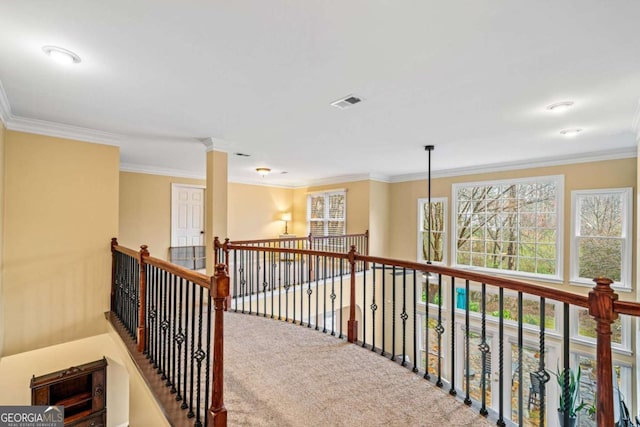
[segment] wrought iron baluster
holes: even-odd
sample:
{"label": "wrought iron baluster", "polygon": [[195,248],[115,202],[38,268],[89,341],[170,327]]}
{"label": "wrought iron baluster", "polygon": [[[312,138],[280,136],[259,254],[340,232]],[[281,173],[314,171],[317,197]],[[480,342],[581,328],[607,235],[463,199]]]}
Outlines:
{"label": "wrought iron baluster", "polygon": [[177,322],[178,328],[174,338],[177,345],[177,359],[176,366],[177,364],[176,386],[176,401],[182,401],[181,387],[182,353],[182,344],[184,343],[185,337],[183,330],[182,318],[184,291],[184,279],[180,276],[178,292]]}
{"label": "wrought iron baluster", "polygon": [[366,305],[366,292],[367,284],[366,275],[363,275],[363,287],[362,285],[363,293],[363,297],[362,308],[363,306],[362,315],[362,331],[363,329],[362,338],[362,342],[361,346],[366,348],[366,316],[367,310],[365,309]]}
{"label": "wrought iron baluster", "polygon": [[517,324],[518,330],[518,353],[517,355],[518,359],[517,363],[519,373],[518,374],[518,421],[519,425],[523,425],[524,420],[523,399],[522,365],[523,361],[523,297],[522,292],[518,292],[517,296],[518,316],[518,320]]}
{"label": "wrought iron baluster", "polygon": [[[185,320],[184,331],[185,329],[184,352],[184,374],[183,385],[184,395],[182,400],[181,409],[186,409],[190,406],[187,402],[187,391],[190,389],[187,387],[189,376],[189,372],[188,368],[190,351],[189,348],[189,341],[193,342],[193,320],[191,323],[191,331],[189,328],[190,311],[193,311],[193,309],[190,310],[190,294],[191,288],[190,281],[186,280],[185,287],[185,314],[184,316]],[[192,314],[190,318],[194,318]]]}
{"label": "wrought iron baluster", "polygon": [[327,269],[328,271],[327,264],[327,258],[326,255],[323,259],[323,276],[324,274],[323,281],[323,328],[322,332],[325,333],[327,332],[326,324],[327,294],[327,275],[328,277]]}
{"label": "wrought iron baluster", "polygon": [[[194,356],[196,360],[197,369],[196,396],[196,410],[195,412],[196,420],[193,427],[201,427],[202,423],[201,419],[202,415],[201,408],[201,394],[202,372],[202,362],[207,356],[202,347],[203,329],[203,316],[204,294],[204,288],[198,285],[199,292],[198,315],[198,330],[197,334],[198,338],[198,348],[195,353]],[[257,297],[258,293],[256,293]]]}
{"label": "wrought iron baluster", "polygon": [[[207,336],[206,345],[205,375],[204,385],[205,384],[204,402],[203,409],[206,411],[209,407],[210,391],[210,370],[212,362],[212,357],[211,353],[212,349],[211,343],[212,317],[212,311],[211,304],[212,300],[210,290],[207,293],[207,308],[206,331]],[[204,414],[204,423],[205,427],[208,425],[208,417]]]}
{"label": "wrought iron baluster", "polygon": [[168,294],[168,288],[167,284],[168,280],[168,272],[163,270],[162,291],[162,298],[161,305],[162,309],[161,334],[160,365],[158,369],[158,373],[162,374],[160,379],[165,380],[167,379],[166,370],[168,347],[168,333],[167,329],[169,324],[168,319]]}
{"label": "wrought iron baluster", "polygon": [[386,264],[383,264],[382,267],[382,324],[382,340],[381,355],[385,357],[386,351],[386,345],[385,341],[386,335],[385,333],[386,329],[386,276],[385,272],[386,268]]}
{"label": "wrought iron baluster", "polygon": [[562,409],[562,415],[564,418],[564,426],[570,426],[570,412],[569,408],[571,395],[570,384],[570,343],[569,339],[570,335],[570,328],[569,303],[563,303],[563,380],[562,392],[563,397],[564,407],[558,409]]}
{"label": "wrought iron baluster", "polygon": [[375,261],[372,265],[372,275],[373,279],[372,294],[372,301],[370,307],[372,314],[372,345],[371,350],[375,352],[375,342],[376,332],[375,316],[377,308],[376,299],[376,284],[377,280],[376,267]]}
{"label": "wrought iron baluster", "polygon": [[267,280],[267,252],[263,252],[263,269],[263,275],[262,273],[263,279],[263,317],[267,317],[267,288],[269,284]]}
{"label": "wrought iron baluster", "polygon": [[335,290],[335,283],[336,279],[335,274],[335,258],[331,264],[331,292],[330,296],[331,302],[331,335],[334,336],[336,335],[335,330],[335,324],[336,320],[335,311],[335,301],[336,297]]}
{"label": "wrought iron baluster", "polygon": [[343,275],[344,268],[343,268],[345,260],[341,258],[340,259],[340,264],[339,262],[340,270],[340,305],[339,303],[340,308],[339,325],[339,338],[343,338],[342,319],[343,295],[343,281],[344,273]]}
{"label": "wrought iron baluster", "polygon": [[482,282],[481,289],[481,343],[478,347],[482,354],[482,365],[481,388],[482,393],[480,414],[484,416],[488,415],[486,404],[487,375],[485,374],[486,370],[487,355],[489,354],[490,348],[486,340],[486,284]]}
{"label": "wrought iron baluster", "polygon": [[190,357],[190,374],[189,401],[188,406],[189,410],[187,416],[189,418],[193,418],[195,415],[193,410],[194,388],[194,377],[195,347],[195,340],[196,330],[195,326],[196,318],[196,284],[189,281],[188,284],[192,291],[191,307],[191,316],[190,347],[191,352]]}
{"label": "wrought iron baluster", "polygon": [[466,393],[464,401],[466,405],[470,406],[472,402],[470,396],[470,376],[471,378],[470,369],[470,290],[469,281],[468,278],[465,282],[465,334],[464,338],[465,346],[465,366],[464,371],[465,389]]}
{"label": "wrought iron baluster", "polygon": [[539,427],[545,427],[546,403],[546,384],[550,381],[550,376],[546,370],[545,364],[546,352],[545,340],[546,328],[546,302],[544,297],[540,297],[540,315],[539,350],[540,356],[538,359],[539,364],[537,373],[536,374],[540,382],[540,401],[539,410],[540,414],[539,421]]}
{"label": "wrought iron baluster", "polygon": [[436,383],[437,387],[443,387],[442,376],[442,336],[445,331],[442,322],[442,274],[438,273],[438,321],[435,330],[436,334],[437,332],[438,348],[437,373],[438,377]]}
{"label": "wrought iron baluster", "polygon": [[407,276],[406,268],[403,268],[402,291],[402,311],[400,317],[402,321],[402,357],[401,366],[406,366],[406,324],[408,319],[408,315],[406,309],[406,274]]}
{"label": "wrought iron baluster", "polygon": [[455,339],[455,328],[456,330],[455,320],[456,312],[455,277],[451,276],[451,295],[450,297],[451,301],[450,305],[451,309],[450,329],[451,343],[451,375],[449,395],[456,396],[457,392],[455,388],[455,374],[456,362]]}
{"label": "wrought iron baluster", "polygon": [[177,275],[172,275],[171,287],[172,299],[172,305],[173,313],[171,317],[170,337],[171,347],[170,345],[171,355],[169,366],[170,366],[170,374],[167,385],[171,386],[170,393],[176,393],[176,389],[175,385],[176,379],[176,346],[175,337],[176,333],[177,307]]}
{"label": "wrought iron baluster", "polygon": [[504,418],[504,382],[503,384],[504,376],[504,323],[504,290],[501,286],[499,289],[499,333],[498,340],[499,358],[498,362],[499,368],[498,367],[499,382],[498,380],[499,388],[498,392],[499,398],[499,402],[498,404],[499,408],[498,419],[496,423],[498,426],[502,427],[506,425]]}
{"label": "wrought iron baluster", "polygon": [[414,373],[419,371],[418,367],[419,363],[417,357],[417,333],[418,335],[417,326],[417,271],[413,269],[413,276],[412,274],[413,282],[413,293],[412,291],[413,299],[413,354],[413,366],[412,370]]}
{"label": "wrought iron baluster", "polygon": [[425,370],[424,379],[430,380],[431,376],[429,372],[429,351],[430,347],[429,338],[429,332],[430,310],[430,302],[429,298],[430,292],[430,287],[429,289],[431,273],[427,271],[423,273],[425,280],[425,321],[424,325],[425,333],[425,339],[424,343],[425,353],[425,364],[424,368]]}
{"label": "wrought iron baluster", "polygon": [[396,276],[396,267],[395,264],[392,268],[392,304],[391,311],[392,309],[391,318],[392,324],[391,328],[392,336],[392,353],[390,359],[395,362],[396,358]]}
{"label": "wrought iron baluster", "polygon": [[233,294],[235,301],[234,308],[234,312],[238,313],[238,298],[243,297],[239,291],[238,287],[239,283],[239,279],[240,273],[238,269],[238,251],[234,249],[233,254],[233,263],[234,267],[233,282],[234,289]]}

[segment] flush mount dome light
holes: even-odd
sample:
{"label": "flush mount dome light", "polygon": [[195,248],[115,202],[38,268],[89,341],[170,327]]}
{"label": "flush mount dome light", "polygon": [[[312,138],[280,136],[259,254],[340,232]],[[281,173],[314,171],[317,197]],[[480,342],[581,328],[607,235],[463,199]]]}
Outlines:
{"label": "flush mount dome light", "polygon": [[256,172],[260,174],[263,178],[271,172],[271,169],[266,167],[258,167],[260,168],[256,168]]}
{"label": "flush mount dome light", "polygon": [[570,108],[574,105],[574,101],[564,101],[555,103],[547,106],[546,109],[549,111],[556,113],[560,113],[564,112]]}
{"label": "flush mount dome light", "polygon": [[80,63],[81,59],[78,55],[71,51],[60,47],[47,45],[49,46],[43,46],[42,49],[45,54],[55,61],[61,64],[69,64]]}
{"label": "flush mount dome light", "polygon": [[560,134],[566,137],[574,137],[579,134],[582,130],[583,129],[578,128],[575,128],[571,129],[564,129],[560,131]]}

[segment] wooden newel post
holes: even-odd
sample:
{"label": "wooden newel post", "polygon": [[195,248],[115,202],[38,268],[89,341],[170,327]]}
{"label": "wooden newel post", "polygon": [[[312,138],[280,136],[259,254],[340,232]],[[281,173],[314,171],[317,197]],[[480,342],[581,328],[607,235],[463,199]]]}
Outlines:
{"label": "wooden newel post", "polygon": [[139,264],[140,268],[139,293],[139,309],[138,318],[137,341],[137,347],[139,352],[143,353],[146,349],[146,331],[145,324],[146,302],[146,272],[147,270],[145,258],[150,256],[147,245],[141,245],[139,254],[140,254]]}
{"label": "wooden newel post", "polygon": [[356,246],[352,244],[348,255],[348,259],[351,266],[350,287],[350,297],[349,318],[347,328],[347,334],[348,342],[352,343],[356,342],[358,338],[357,335],[358,327],[356,317],[356,268],[355,266]]}
{"label": "wooden newel post", "polygon": [[589,293],[589,314],[594,317],[597,323],[596,327],[597,337],[597,383],[598,387],[596,413],[598,427],[610,427],[613,423],[613,380],[611,346],[611,324],[619,317],[614,310],[614,302],[619,298],[609,286],[614,282],[607,278],[599,277],[595,279],[596,285]]}
{"label": "wooden newel post", "polygon": [[207,413],[208,421],[208,425],[216,427],[227,427],[227,411],[224,405],[223,392],[223,388],[224,382],[223,378],[224,358],[224,325],[223,318],[225,301],[229,294],[229,278],[225,264],[217,264],[215,274],[211,280],[210,293],[214,300],[215,313],[214,322],[214,345],[212,391],[211,405]]}
{"label": "wooden newel post", "polygon": [[110,304],[110,311],[114,311],[115,307],[115,301],[116,269],[116,254],[115,247],[118,246],[117,238],[113,237],[111,240],[112,266],[111,277]]}

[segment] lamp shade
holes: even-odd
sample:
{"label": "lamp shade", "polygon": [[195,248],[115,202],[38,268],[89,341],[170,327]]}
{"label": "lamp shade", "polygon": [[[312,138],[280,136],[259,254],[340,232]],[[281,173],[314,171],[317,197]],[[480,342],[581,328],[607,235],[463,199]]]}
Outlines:
{"label": "lamp shade", "polygon": [[287,212],[283,213],[282,212],[281,219],[283,221],[290,221],[292,220],[292,216],[291,213]]}

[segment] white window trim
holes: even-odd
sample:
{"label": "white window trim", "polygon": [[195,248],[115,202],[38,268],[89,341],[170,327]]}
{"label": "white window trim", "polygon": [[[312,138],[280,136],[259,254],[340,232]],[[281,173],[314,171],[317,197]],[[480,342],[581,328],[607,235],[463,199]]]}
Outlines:
{"label": "white window trim", "polygon": [[[511,276],[520,278],[524,277],[556,283],[561,283],[565,280],[563,279],[564,251],[563,246],[564,226],[564,175],[549,175],[547,176],[536,176],[524,178],[499,180],[495,180],[459,183],[452,185],[451,224],[450,238],[451,264],[452,267],[466,270],[486,272],[507,276]],[[556,275],[547,275],[508,270],[497,269],[464,265],[457,264],[457,251],[456,236],[458,235],[457,212],[457,196],[459,189],[465,187],[510,184],[529,183],[534,181],[547,182],[553,181],[557,184],[556,193]]]}
{"label": "white window trim", "polygon": [[[447,225],[448,215],[448,197],[439,197],[435,198],[431,197],[431,203],[443,203],[444,208],[443,217],[444,224],[443,227],[443,261],[432,261],[433,264],[442,265],[447,265],[448,259],[448,229]],[[427,262],[427,259],[422,259],[422,247],[423,243],[422,238],[422,227],[422,206],[428,203],[428,198],[418,198],[418,205],[417,220],[418,227],[417,234],[418,232],[417,245],[417,262]]]}
{"label": "white window trim", "polygon": [[[615,352],[631,356],[633,353],[631,346],[631,316],[621,315],[619,318],[621,323],[622,331],[621,335],[622,339],[622,343],[611,342],[611,347]],[[579,334],[579,320],[578,313],[580,310],[584,311],[588,311],[588,309],[571,305],[570,308],[570,326],[570,337],[572,342],[586,344],[593,347],[597,342],[596,338],[587,337]]]}
{"label": "white window trim", "polygon": [[[308,235],[311,231],[310,225],[312,221],[311,217],[311,207],[310,205],[312,196],[316,196],[323,195],[325,199],[325,217],[322,221],[324,226],[324,232],[323,236],[327,236],[329,218],[328,220],[329,205],[328,200],[329,196],[339,194],[343,196],[344,200],[344,216],[343,220],[344,226],[344,234],[348,233],[347,232],[347,204],[346,199],[347,191],[344,189],[339,189],[335,190],[331,190],[312,192],[307,193],[306,207],[306,213],[307,233]],[[315,220],[312,222],[321,222],[316,220]]]}
{"label": "white window trim", "polygon": [[577,190],[571,191],[571,228],[570,279],[570,283],[581,286],[593,287],[594,283],[592,279],[582,278],[578,277],[579,267],[577,240],[580,222],[578,217],[579,213],[577,209],[578,197],[588,195],[606,195],[619,194],[623,195],[623,214],[624,214],[622,231],[623,247],[622,261],[621,282],[613,282],[612,287],[618,290],[629,291],[633,289],[631,276],[632,268],[631,259],[632,261],[633,219],[633,192],[632,188],[612,188],[610,189]]}

